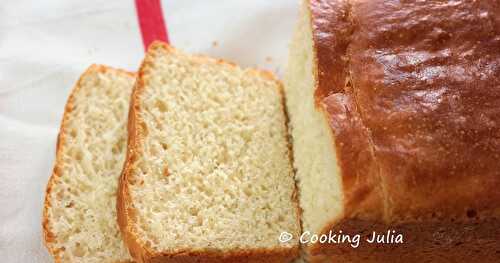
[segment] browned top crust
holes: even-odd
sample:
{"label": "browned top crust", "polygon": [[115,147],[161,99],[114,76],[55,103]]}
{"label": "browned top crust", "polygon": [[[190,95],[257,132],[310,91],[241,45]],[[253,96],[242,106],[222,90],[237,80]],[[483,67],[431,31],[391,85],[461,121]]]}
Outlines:
{"label": "browned top crust", "polygon": [[424,1],[402,0],[310,0],[318,85],[315,94],[318,107],[324,109],[333,133],[343,178],[346,208],[344,218],[358,218],[388,223],[433,219],[467,220],[472,219],[499,218],[500,204],[500,2],[484,0],[434,0]]}

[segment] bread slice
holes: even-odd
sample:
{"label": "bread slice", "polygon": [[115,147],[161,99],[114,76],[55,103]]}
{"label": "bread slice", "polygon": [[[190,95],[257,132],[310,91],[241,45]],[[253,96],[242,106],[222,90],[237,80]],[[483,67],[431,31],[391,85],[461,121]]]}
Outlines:
{"label": "bread slice", "polygon": [[103,66],[92,65],[79,79],[67,102],[58,139],[55,166],[47,186],[43,217],[43,227],[45,243],[56,262],[132,262],[127,250],[122,240],[116,221],[116,193],[119,177],[125,157],[127,132],[126,125],[130,96],[135,78],[135,74]]}
{"label": "bread slice", "polygon": [[[129,120],[128,156],[120,182],[118,198],[118,216],[120,229],[134,259],[138,262],[288,262],[298,255],[298,244],[299,224],[294,182],[283,101],[282,86],[270,73],[249,69],[241,69],[232,64],[206,57],[186,55],[160,42],[155,42],[149,49],[139,72],[138,80],[133,92]],[[294,239],[281,244],[278,239],[283,230],[294,235]]]}

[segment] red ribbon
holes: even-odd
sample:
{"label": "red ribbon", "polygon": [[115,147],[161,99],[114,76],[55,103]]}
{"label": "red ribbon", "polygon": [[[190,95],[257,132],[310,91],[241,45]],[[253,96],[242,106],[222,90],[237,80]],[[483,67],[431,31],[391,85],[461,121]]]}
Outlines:
{"label": "red ribbon", "polygon": [[163,41],[169,43],[166,24],[163,15],[162,8],[160,0],[135,0],[136,9],[143,42],[143,44],[146,51],[148,47],[153,41],[158,40]]}

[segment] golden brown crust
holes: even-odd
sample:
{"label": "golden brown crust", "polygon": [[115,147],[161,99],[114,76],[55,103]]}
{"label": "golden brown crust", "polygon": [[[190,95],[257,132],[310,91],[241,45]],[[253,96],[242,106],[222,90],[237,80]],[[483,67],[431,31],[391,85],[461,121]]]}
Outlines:
{"label": "golden brown crust", "polygon": [[[137,114],[140,110],[139,97],[145,86],[145,69],[153,58],[152,52],[157,49],[164,49],[170,52],[179,52],[167,44],[162,42],[156,41],[150,46],[138,73],[138,78],[132,94],[129,115],[129,123],[128,127],[129,135],[127,155],[122,175],[120,179],[117,201],[118,222],[123,237],[133,258],[138,262],[156,263],[157,262],[230,262],[261,262],[265,263],[278,262],[290,262],[298,256],[299,252],[298,246],[290,248],[256,249],[244,249],[222,252],[208,250],[194,251],[178,251],[174,253],[163,253],[154,251],[146,244],[142,244],[135,231],[134,226],[136,219],[129,189],[129,185],[135,182],[131,174],[132,166],[140,149],[140,140],[142,140],[145,126]],[[205,64],[208,61],[235,67],[235,64],[218,59],[198,55],[194,58]],[[278,82],[272,73],[253,69],[247,69],[253,74],[258,74],[267,79]]]}
{"label": "golden brown crust", "polygon": [[[477,1],[467,0],[451,1],[341,0],[309,0],[315,57],[317,87],[315,94],[318,110],[323,111],[330,125],[343,181],[344,197],[344,216],[323,229],[340,229],[362,220],[368,228],[380,225],[403,229],[414,244],[386,250],[396,255],[412,253],[415,259],[423,256],[456,262],[474,254],[479,259],[500,261],[500,252],[494,248],[500,246],[500,233],[491,226],[499,226],[500,214],[500,153],[500,48],[500,3],[496,1]],[[456,240],[465,236],[471,228],[475,229],[473,237],[456,248],[445,241],[431,246],[429,236],[441,229],[443,239]],[[343,251],[363,258],[359,249]],[[472,253],[481,246],[486,247],[484,251]],[[325,250],[316,245],[311,251]]]}
{"label": "golden brown crust", "polygon": [[69,95],[64,111],[56,144],[56,156],[53,171],[48,181],[46,189],[43,212],[42,221],[43,237],[45,246],[46,246],[50,254],[53,256],[56,263],[61,262],[60,251],[52,245],[57,236],[51,231],[48,213],[51,206],[50,199],[50,194],[52,190],[52,186],[57,183],[58,176],[59,178],[62,161],[62,155],[63,147],[66,135],[65,131],[67,119],[74,106],[74,95],[80,90],[82,81],[85,76],[94,72],[99,72],[103,73],[107,71],[112,71],[135,77],[134,73],[119,69],[112,68],[104,65],[91,64],[79,78]]}
{"label": "golden brown crust", "polygon": [[[353,248],[348,244],[327,244],[312,247],[309,251],[310,255],[309,262],[371,262],[375,263],[400,262],[403,257],[405,262],[427,262],[438,263],[461,262],[481,262],[490,263],[499,262],[500,247],[498,243],[500,236],[500,221],[494,217],[482,220],[477,219],[466,222],[460,222],[453,220],[436,219],[402,223],[395,225],[389,225],[382,223],[376,223],[371,220],[348,219],[342,222],[335,222],[326,229],[342,230],[344,234],[360,234],[362,240],[359,247]],[[404,244],[370,244],[366,242],[366,238],[371,238],[372,230],[383,235],[389,230],[394,230],[398,233],[404,233]]]}
{"label": "golden brown crust", "polygon": [[[131,166],[136,157],[136,152],[138,145],[138,135],[140,132],[140,128],[136,128],[137,113],[139,105],[137,102],[137,94],[142,87],[144,87],[143,78],[143,66],[141,66],[131,97],[129,110],[128,125],[128,138],[126,158],[122,174],[119,180],[117,195],[117,221],[125,243],[127,246],[132,257],[138,262],[146,262],[146,253],[149,255],[138,242],[138,238],[135,236],[135,232],[131,229],[135,216],[133,207],[129,206],[127,202],[131,201],[130,193],[128,188],[130,171],[132,168]],[[143,65],[147,63],[146,58],[143,63]]]}

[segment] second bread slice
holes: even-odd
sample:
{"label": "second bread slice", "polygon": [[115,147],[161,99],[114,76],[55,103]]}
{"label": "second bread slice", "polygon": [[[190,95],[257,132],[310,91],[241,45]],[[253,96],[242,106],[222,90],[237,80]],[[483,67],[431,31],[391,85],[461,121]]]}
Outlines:
{"label": "second bread slice", "polygon": [[116,194],[118,181],[125,157],[127,133],[126,129],[129,100],[135,79],[135,74],[101,65],[93,65],[83,73],[70,95],[66,105],[58,138],[55,164],[52,175],[47,185],[42,223],[44,240],[49,251],[56,263],[76,262],[83,263],[117,263],[132,262],[129,254],[123,243],[116,221]]}
{"label": "second bread slice", "polygon": [[[268,73],[250,69],[244,70],[225,62],[204,57],[186,55],[164,44],[157,42],[150,47],[140,71],[130,106],[128,155],[120,183],[118,198],[118,218],[121,231],[134,259],[139,262],[286,262],[294,258],[298,253],[299,220],[287,132],[281,84]],[[280,243],[278,238],[285,230],[295,238],[287,242]]]}

